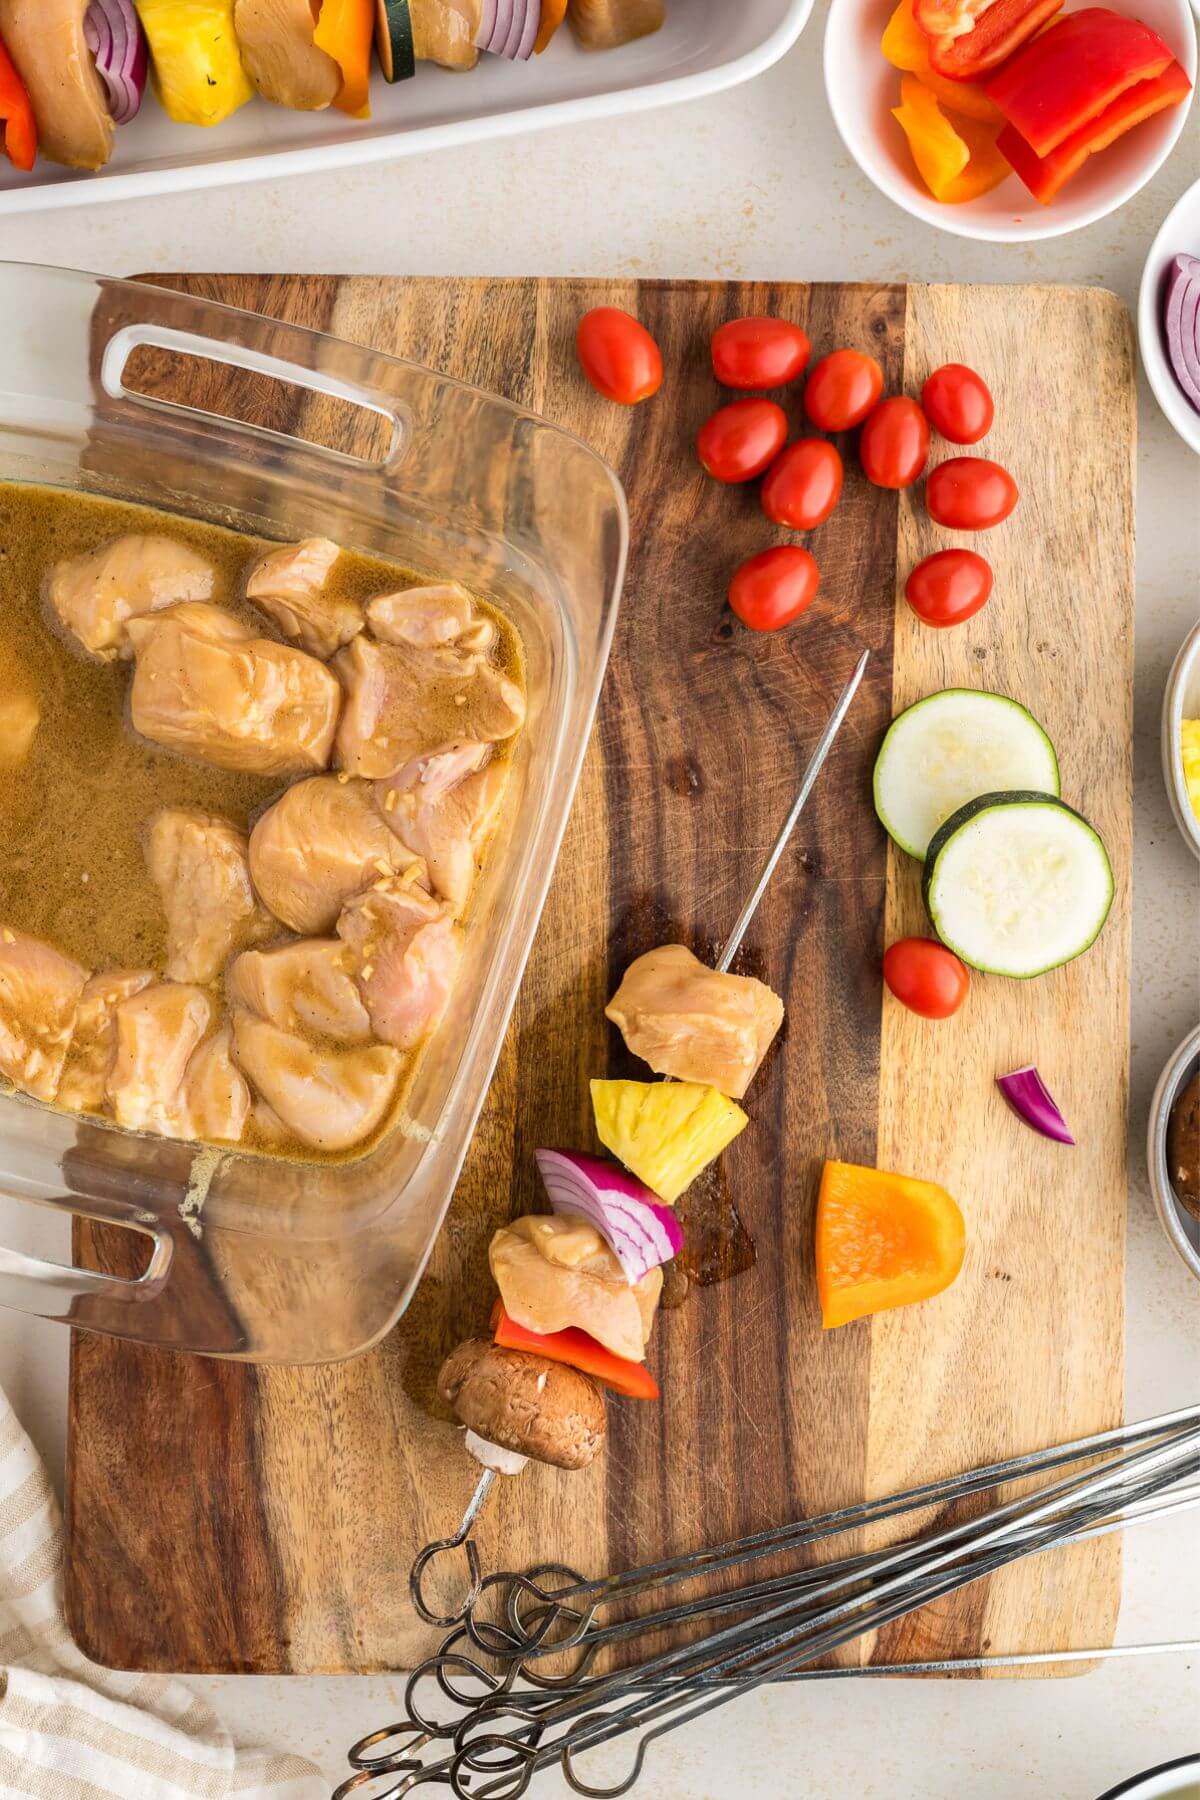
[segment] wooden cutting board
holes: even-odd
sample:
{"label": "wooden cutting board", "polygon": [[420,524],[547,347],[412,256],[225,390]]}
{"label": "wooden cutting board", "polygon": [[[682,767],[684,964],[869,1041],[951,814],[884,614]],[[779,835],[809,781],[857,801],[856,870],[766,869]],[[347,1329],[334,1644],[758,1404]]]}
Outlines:
{"label": "wooden cutting board", "polygon": [[[367,1671],[409,1666],[432,1644],[407,1603],[407,1570],[418,1546],[454,1527],[476,1475],[452,1429],[424,1410],[444,1351],[484,1322],[492,1299],[484,1251],[495,1224],[539,1202],[531,1153],[539,1143],[592,1143],[586,1078],[630,1067],[601,1010],[627,961],[653,944],[678,938],[708,956],[732,923],[831,704],[863,644],[874,651],[862,692],[738,960],[784,994],[788,1024],[747,1102],[753,1121],[685,1217],[713,1281],[661,1316],[651,1355],[665,1391],[661,1406],[613,1403],[609,1454],[583,1476],[535,1468],[500,1488],[479,1531],[485,1568],[556,1559],[596,1574],[1114,1424],[1122,1415],[1131,765],[1134,393],[1130,320],[1111,293],[1076,289],[232,277],[168,277],[170,284],[406,355],[508,395],[580,433],[618,467],[630,498],[633,556],[600,714],[553,887],[492,1091],[430,1269],[405,1319],[377,1351],[348,1363],[302,1370],[217,1364],[77,1334],[72,1354],[67,1502],[69,1619],[88,1655],[126,1668],[207,1671]],[[927,521],[920,498],[871,489],[850,459],[842,506],[812,538],[823,588],[806,618],[774,637],[743,632],[722,604],[728,571],[773,538],[752,489],[722,488],[700,475],[691,444],[718,398],[706,358],[714,325],[743,313],[783,314],[804,324],[817,348],[869,346],[884,364],[888,389],[914,392],[938,362],[964,359],[987,373],[998,407],[987,451],[1014,470],[1024,495],[1018,513],[982,545],[997,571],[993,602],[967,627],[940,633],[920,627],[898,596],[915,559],[948,540]],[[981,978],[958,1019],[930,1026],[881,994],[882,945],[923,925],[915,863],[889,850],[869,804],[871,761],[890,716],[913,699],[951,684],[995,688],[1028,703],[1058,746],[1066,796],[1096,823],[1112,853],[1118,892],[1106,930],[1087,957],[1034,983]],[[960,1281],[937,1301],[826,1334],[819,1329],[811,1251],[816,1182],[825,1155],[916,1173],[948,1185],[965,1210],[970,1244]],[[1109,1538],[1008,1570],[849,1652],[881,1661],[1108,1643],[1119,1602],[1119,1544]],[[669,373],[662,397],[631,412],[601,402],[579,379],[571,347],[577,316],[600,301],[629,306],[658,337]],[[1003,1108],[993,1075],[1036,1059],[1079,1138],[1072,1151],[1040,1141]],[[127,1234],[76,1227],[82,1260],[128,1273]],[[302,427],[307,405],[265,394],[261,422]]]}

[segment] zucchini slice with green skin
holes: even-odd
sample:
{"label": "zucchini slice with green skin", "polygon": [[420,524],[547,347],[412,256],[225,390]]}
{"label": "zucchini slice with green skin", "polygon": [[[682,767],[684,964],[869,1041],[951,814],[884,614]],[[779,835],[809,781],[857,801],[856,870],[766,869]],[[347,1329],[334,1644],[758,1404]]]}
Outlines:
{"label": "zucchini slice with green skin", "polygon": [[981,690],[949,688],[917,702],[896,717],[886,733],[874,766],[873,787],[875,810],[895,844],[920,860],[939,826],[969,800],[995,791],[1032,790],[1058,796],[1061,791],[1057,758],[1049,737],[1027,708],[1011,698]]}
{"label": "zucchini slice with green skin", "polygon": [[1089,822],[1060,799],[1034,791],[1003,791],[974,798],[944,822],[930,842],[923,877],[923,899],[940,940],[974,969],[1021,979],[1033,978],[1076,958],[1092,945],[1104,924],[1113,900],[1114,878],[1104,843]]}
{"label": "zucchini slice with green skin", "polygon": [[415,73],[415,60],[413,31],[409,0],[376,0],[376,51],[381,70],[386,80],[392,83],[412,77]]}

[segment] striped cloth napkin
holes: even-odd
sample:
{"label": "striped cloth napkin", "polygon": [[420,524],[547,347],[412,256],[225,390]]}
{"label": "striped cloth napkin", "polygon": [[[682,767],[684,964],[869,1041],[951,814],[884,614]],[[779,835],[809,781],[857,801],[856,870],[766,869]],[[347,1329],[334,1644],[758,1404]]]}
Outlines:
{"label": "striped cloth napkin", "polygon": [[0,1795],[45,1800],[305,1800],[320,1800],[328,1792],[310,1763],[292,1754],[236,1747],[211,1710],[172,1677],[115,1673],[87,1660],[72,1641],[64,1618],[62,1595],[62,1534],[58,1505],[46,1472],[4,1395],[0,1396]]}

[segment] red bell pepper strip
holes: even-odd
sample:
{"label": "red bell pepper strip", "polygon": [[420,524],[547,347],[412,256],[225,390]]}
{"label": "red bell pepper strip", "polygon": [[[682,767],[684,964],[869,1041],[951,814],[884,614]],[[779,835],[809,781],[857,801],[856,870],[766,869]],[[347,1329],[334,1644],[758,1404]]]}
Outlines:
{"label": "red bell pepper strip", "polygon": [[1094,152],[1105,148],[1138,123],[1185,99],[1192,85],[1180,64],[1174,60],[1162,74],[1126,89],[1103,112],[1093,118],[1043,158],[1038,156],[1011,124],[1004,127],[996,139],[997,147],[1029,190],[1043,204],[1048,204]]}
{"label": "red bell pepper strip", "polygon": [[1044,158],[1108,107],[1128,88],[1161,75],[1173,59],[1167,43],[1141,21],[1100,7],[1090,7],[1068,15],[1022,49],[984,85],[1009,122],[1040,158]]}
{"label": "red bell pepper strip", "polygon": [[539,1334],[519,1324],[508,1315],[501,1302],[497,1302],[492,1316],[496,1344],[500,1347],[531,1352],[574,1367],[626,1396],[650,1400],[659,1398],[659,1388],[654,1378],[644,1366],[614,1354],[583,1330],[570,1328],[549,1334]]}
{"label": "red bell pepper strip", "polygon": [[27,91],[4,45],[0,41],[0,120],[4,121],[4,150],[10,162],[17,168],[28,171],[33,167],[37,145],[36,122]]}
{"label": "red bell pepper strip", "polygon": [[996,0],[980,15],[973,29],[964,35],[936,37],[930,46],[930,64],[937,73],[952,80],[973,81],[995,69],[1014,53],[1061,9],[1064,0]]}

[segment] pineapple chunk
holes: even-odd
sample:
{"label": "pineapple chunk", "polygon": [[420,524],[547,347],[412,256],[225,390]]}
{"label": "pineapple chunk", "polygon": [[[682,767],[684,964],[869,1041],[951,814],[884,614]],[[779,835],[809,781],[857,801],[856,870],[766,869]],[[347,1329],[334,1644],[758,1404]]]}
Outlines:
{"label": "pineapple chunk", "polygon": [[1181,727],[1181,750],[1185,784],[1193,813],[1200,821],[1200,720],[1183,719]]}
{"label": "pineapple chunk", "polygon": [[597,1130],[601,1142],[663,1201],[672,1205],[704,1168],[739,1134],[749,1121],[742,1109],[713,1087],[697,1083],[593,1079],[590,1086]]}

